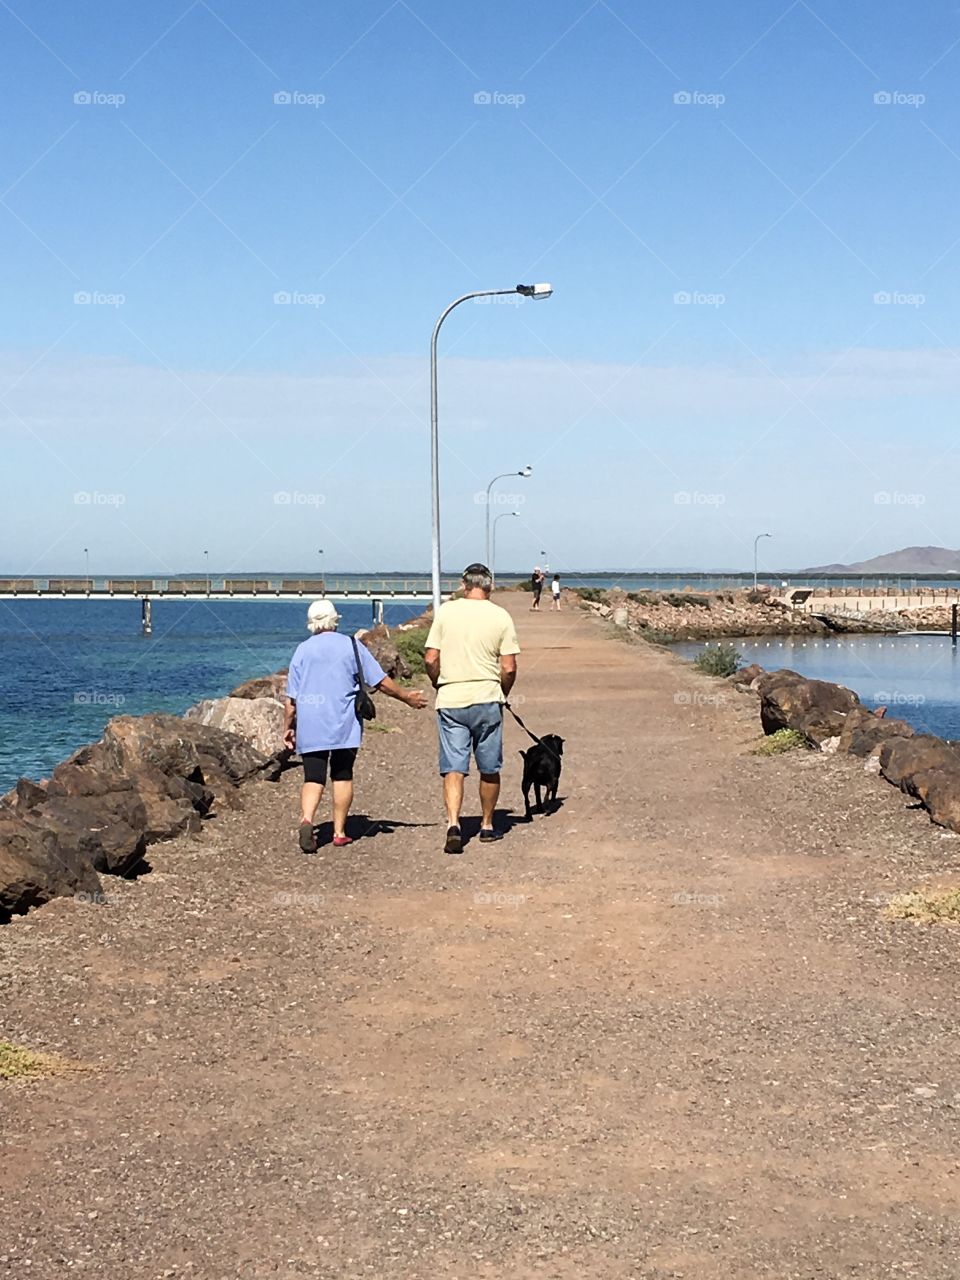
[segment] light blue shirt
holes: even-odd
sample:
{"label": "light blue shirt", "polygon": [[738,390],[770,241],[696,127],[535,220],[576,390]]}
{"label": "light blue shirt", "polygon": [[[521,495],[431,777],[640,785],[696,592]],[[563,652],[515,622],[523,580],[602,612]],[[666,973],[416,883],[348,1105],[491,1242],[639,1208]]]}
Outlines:
{"label": "light blue shirt", "polygon": [[[362,727],[355,710],[355,698],[358,687],[355,655],[350,637],[334,632],[321,632],[300,644],[293,655],[287,679],[286,695],[296,702],[296,742],[298,753],[359,747],[362,739]],[[378,686],[387,674],[362,642],[357,642],[365,682],[371,687]]]}

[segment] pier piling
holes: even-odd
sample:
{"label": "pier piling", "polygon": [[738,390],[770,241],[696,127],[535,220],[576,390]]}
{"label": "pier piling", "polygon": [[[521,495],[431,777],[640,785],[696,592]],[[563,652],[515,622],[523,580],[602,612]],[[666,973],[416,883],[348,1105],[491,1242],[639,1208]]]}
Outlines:
{"label": "pier piling", "polygon": [[142,634],[149,637],[152,633],[152,601],[148,598],[142,599],[141,616]]}

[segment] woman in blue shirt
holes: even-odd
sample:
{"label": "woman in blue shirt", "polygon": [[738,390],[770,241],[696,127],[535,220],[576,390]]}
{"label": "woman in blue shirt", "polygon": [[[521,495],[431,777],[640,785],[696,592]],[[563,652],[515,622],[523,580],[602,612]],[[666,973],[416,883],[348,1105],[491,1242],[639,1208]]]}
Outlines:
{"label": "woman in blue shirt", "polygon": [[322,599],[310,605],[306,622],[311,637],[298,646],[291,661],[286,686],[284,745],[300,753],[304,768],[298,845],[305,854],[317,852],[315,818],[329,774],[333,792],[333,844],[339,848],[353,842],[345,833],[345,823],[353,798],[353,767],[362,739],[362,724],[355,710],[358,653],[365,682],[371,690],[379,690],[413,708],[422,710],[428,703],[422,690],[406,690],[394,683],[362,642],[355,647],[351,638],[337,633],[339,617],[333,604]]}

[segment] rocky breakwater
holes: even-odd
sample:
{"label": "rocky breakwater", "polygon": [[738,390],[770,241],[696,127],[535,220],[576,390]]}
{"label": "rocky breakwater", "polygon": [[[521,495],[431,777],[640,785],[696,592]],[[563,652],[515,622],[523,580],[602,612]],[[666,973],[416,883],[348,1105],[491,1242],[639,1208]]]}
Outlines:
{"label": "rocky breakwater", "polygon": [[788,728],[801,733],[810,745],[824,752],[846,754],[864,759],[866,772],[876,773],[907,795],[919,802],[937,824],[960,833],[960,745],[930,735],[917,733],[907,722],[886,717],[884,709],[872,711],[862,706],[856,693],[839,685],[810,679],[786,669],[769,672],[752,665],[729,678],[735,687],[758,695],[761,725],[766,735]]}
{"label": "rocky breakwater", "polygon": [[[242,807],[246,783],[275,781],[292,757],[283,747],[285,670],[246,681],[225,697],[202,701],[180,716],[161,714],[115,718],[108,723],[100,741],[81,748],[39,783],[24,779],[0,801],[0,923],[54,898],[81,894],[96,902],[103,889],[101,875],[136,876],[149,868],[144,855],[151,844],[200,831],[202,822],[224,807]],[[360,635],[390,676],[400,680],[412,674],[389,629],[381,625]]]}
{"label": "rocky breakwater", "polygon": [[768,590],[746,590],[697,593],[687,590],[676,592],[633,592],[581,589],[576,592],[582,606],[599,616],[657,643],[754,635],[829,634],[828,629],[822,622],[774,598]]}

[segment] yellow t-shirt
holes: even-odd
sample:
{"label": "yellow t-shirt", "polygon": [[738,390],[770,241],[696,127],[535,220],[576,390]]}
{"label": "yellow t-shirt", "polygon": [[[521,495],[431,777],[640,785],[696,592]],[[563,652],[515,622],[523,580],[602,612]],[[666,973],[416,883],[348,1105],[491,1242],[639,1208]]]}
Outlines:
{"label": "yellow t-shirt", "polygon": [[500,683],[500,656],[520,653],[514,621],[506,610],[488,600],[462,598],[441,604],[424,647],[440,650],[440,673],[436,706],[440,708],[462,708],[485,703],[502,703],[504,699]]}

